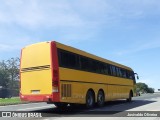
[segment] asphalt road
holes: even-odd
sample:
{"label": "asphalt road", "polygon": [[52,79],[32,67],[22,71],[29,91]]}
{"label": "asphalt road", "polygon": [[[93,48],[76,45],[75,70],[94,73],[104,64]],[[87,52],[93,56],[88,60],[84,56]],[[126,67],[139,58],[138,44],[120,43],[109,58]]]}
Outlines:
{"label": "asphalt road", "polygon": [[[115,116],[119,117],[118,113],[119,114],[123,111],[160,111],[160,93],[156,93],[154,94],[145,94],[141,96],[135,97],[134,97],[132,102],[129,103],[124,100],[119,100],[115,101],[107,102],[104,107],[100,108],[95,107],[95,108],[90,109],[86,109],[84,106],[68,107],[65,109],[61,110],[56,108],[54,105],[50,104],[42,103],[38,103],[22,104],[16,105],[0,106],[0,111],[22,111],[27,112],[25,111],[32,112],[36,112],[43,113],[48,116],[53,116],[49,118],[46,119],[56,119],[60,117],[67,117],[69,120],[69,117],[76,117],[87,116],[87,115],[91,117],[99,116],[103,116],[103,114],[98,114],[105,112],[105,114],[108,113],[112,116],[111,117]],[[43,119],[45,118],[40,118]],[[115,118],[113,119],[115,120]],[[155,119],[157,120],[157,118]]]}

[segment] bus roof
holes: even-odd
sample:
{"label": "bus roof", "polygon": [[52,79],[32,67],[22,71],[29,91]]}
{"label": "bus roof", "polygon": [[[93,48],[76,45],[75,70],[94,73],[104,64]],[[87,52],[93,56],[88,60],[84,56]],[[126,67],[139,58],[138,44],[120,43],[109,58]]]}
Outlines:
{"label": "bus roof", "polygon": [[54,41],[52,41],[56,43],[57,48],[63,49],[74,53],[79,54],[83,56],[85,56],[96,60],[110,64],[117,66],[121,68],[127,69],[131,71],[133,71],[131,68],[121,64],[108,60],[97,56],[86,52],[75,48],[67,45],[65,45],[61,43]]}

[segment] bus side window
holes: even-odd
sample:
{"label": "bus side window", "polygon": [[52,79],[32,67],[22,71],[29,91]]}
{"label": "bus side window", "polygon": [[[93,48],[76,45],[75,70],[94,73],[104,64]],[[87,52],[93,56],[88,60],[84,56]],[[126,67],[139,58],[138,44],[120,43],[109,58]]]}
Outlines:
{"label": "bus side window", "polygon": [[109,67],[110,71],[111,74],[109,75],[113,75],[112,68],[111,64]]}
{"label": "bus side window", "polygon": [[122,77],[125,78],[127,77],[126,72],[126,70],[122,69],[121,68],[122,73]]}
{"label": "bus side window", "polygon": [[95,62],[94,66],[95,64],[96,73],[100,73],[101,71],[100,70],[100,66],[98,65],[100,65],[98,61],[95,61]]}
{"label": "bus side window", "polygon": [[104,66],[104,74],[108,75],[109,73],[108,65],[106,64],[104,64],[103,68]]}
{"label": "bus side window", "polygon": [[59,62],[60,66],[65,67],[77,69],[79,66],[78,60],[78,56],[75,54],[62,50],[58,50],[58,52]]}
{"label": "bus side window", "polygon": [[78,67],[77,62],[76,55],[72,54],[73,53],[68,53],[68,63],[71,68],[77,68]]}
{"label": "bus side window", "polygon": [[89,62],[87,58],[82,56],[80,58],[81,66],[81,70],[89,71],[88,70],[88,68],[87,70],[88,66],[88,62]]}
{"label": "bus side window", "polygon": [[120,74],[119,69],[120,68],[116,67],[116,74],[119,78]]}
{"label": "bus side window", "polygon": [[111,75],[114,76],[116,76],[116,70],[115,66],[110,65],[112,66],[110,66],[111,71]]}
{"label": "bus side window", "polygon": [[127,78],[129,79],[133,79],[133,77],[131,71],[127,71]]}
{"label": "bus side window", "polygon": [[119,70],[120,77],[124,77],[122,75],[122,69],[120,67]]}
{"label": "bus side window", "polygon": [[98,73],[104,74],[104,68],[103,63],[99,62],[98,63],[98,70],[99,68]]}
{"label": "bus side window", "polygon": [[122,72],[121,68],[118,68],[117,66],[117,76],[122,77]]}
{"label": "bus side window", "polygon": [[126,76],[129,80],[129,71],[126,71]]}
{"label": "bus side window", "polygon": [[106,64],[108,70],[108,74],[111,75],[112,75],[111,66],[112,65],[108,65]]}
{"label": "bus side window", "polygon": [[91,67],[93,72],[96,72],[96,65],[94,64],[96,64],[95,60],[92,60],[92,67]]}

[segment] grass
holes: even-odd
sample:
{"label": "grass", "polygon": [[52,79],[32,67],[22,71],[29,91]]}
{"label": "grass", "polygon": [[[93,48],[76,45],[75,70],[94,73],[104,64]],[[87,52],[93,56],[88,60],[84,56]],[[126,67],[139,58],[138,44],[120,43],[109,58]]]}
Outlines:
{"label": "grass", "polygon": [[12,98],[6,98],[4,99],[0,98],[0,106],[9,105],[18,104],[27,103],[29,102],[21,101],[19,97],[14,97]]}

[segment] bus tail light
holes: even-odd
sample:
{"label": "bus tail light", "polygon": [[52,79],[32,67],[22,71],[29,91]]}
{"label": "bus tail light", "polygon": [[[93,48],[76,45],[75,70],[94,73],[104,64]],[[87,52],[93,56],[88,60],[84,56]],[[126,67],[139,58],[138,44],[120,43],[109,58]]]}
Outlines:
{"label": "bus tail light", "polygon": [[58,80],[53,80],[52,85],[52,92],[58,92]]}
{"label": "bus tail light", "polygon": [[57,87],[53,86],[52,91],[52,92],[56,93],[54,92],[58,92],[58,85]]}
{"label": "bus tail light", "polygon": [[58,71],[54,69],[53,71],[53,75],[52,88],[52,92],[58,92],[58,88],[59,84],[58,79]]}

